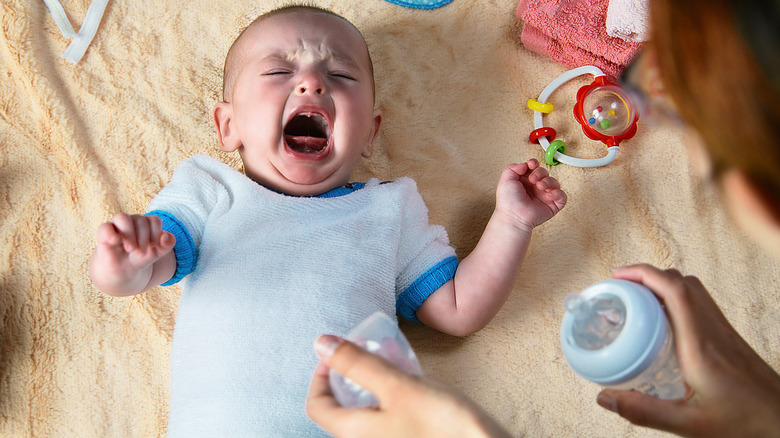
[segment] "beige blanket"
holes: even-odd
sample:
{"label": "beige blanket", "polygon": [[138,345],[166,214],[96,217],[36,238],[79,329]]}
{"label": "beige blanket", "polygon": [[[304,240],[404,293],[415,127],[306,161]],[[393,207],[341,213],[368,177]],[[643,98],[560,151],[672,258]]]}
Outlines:
{"label": "beige blanket", "polygon": [[[284,0],[182,1],[111,1],[92,45],[76,66],[59,57],[68,45],[42,1],[3,0],[0,10],[0,248],[0,436],[147,437],[164,435],[166,428],[169,350],[180,287],[156,288],[140,296],[119,299],[105,296],[91,284],[86,268],[98,225],[118,211],[142,212],[182,159],[198,153],[214,156],[240,169],[239,157],[222,153],[217,147],[209,113],[220,96],[223,56],[240,29],[262,11],[283,4]],[[549,169],[569,194],[569,205],[557,216],[537,230],[511,297],[495,319],[482,331],[465,339],[449,337],[417,324],[402,322],[428,376],[463,389],[516,436],[661,436],[656,432],[633,426],[595,404],[598,387],[574,375],[563,359],[558,340],[564,296],[610,276],[610,268],[642,261],[700,276],[735,326],[773,367],[780,368],[779,263],[748,241],[723,212],[713,187],[694,178],[678,131],[641,123],[637,137],[624,143],[616,161],[603,168],[583,169],[561,165]],[[533,118],[524,103],[567,68],[521,47],[519,35],[523,25],[514,16],[517,0],[457,0],[435,11],[405,9],[381,0],[315,0],[352,20],[365,33],[375,62],[378,105],[386,115],[375,156],[360,164],[354,179],[414,177],[429,208],[432,222],[446,226],[461,258],[474,247],[494,205],[494,189],[500,172],[507,163],[541,157],[541,148],[527,141]],[[576,157],[603,156],[604,145],[585,139],[571,114],[576,88],[588,82],[584,77],[557,91],[550,100],[559,108],[546,118]],[[89,0],[62,0],[76,30],[85,16]]]}

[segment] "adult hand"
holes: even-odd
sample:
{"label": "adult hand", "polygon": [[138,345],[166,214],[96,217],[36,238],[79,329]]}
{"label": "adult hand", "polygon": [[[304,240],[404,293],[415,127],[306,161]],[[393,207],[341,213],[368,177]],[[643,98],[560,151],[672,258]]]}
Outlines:
{"label": "adult hand", "polygon": [[[434,437],[508,437],[509,435],[483,411],[462,394],[449,387],[405,373],[383,358],[370,353],[343,339],[328,335],[318,337],[314,349],[322,360],[313,377],[307,402],[307,412],[310,418],[336,437],[395,437],[399,436]],[[328,377],[329,367],[373,393],[380,401],[378,408],[342,408],[331,392]]]}
{"label": "adult hand", "polygon": [[727,320],[697,277],[685,276],[674,270],[663,271],[648,265],[637,265],[613,270],[613,277],[642,283],[653,291],[665,305],[675,337],[677,355],[684,379],[690,390],[690,396],[681,400],[660,400],[648,395],[633,391],[603,390],[598,397],[598,404],[613,411],[635,424],[663,430],[690,437],[780,437],[780,377],[740,336]]}

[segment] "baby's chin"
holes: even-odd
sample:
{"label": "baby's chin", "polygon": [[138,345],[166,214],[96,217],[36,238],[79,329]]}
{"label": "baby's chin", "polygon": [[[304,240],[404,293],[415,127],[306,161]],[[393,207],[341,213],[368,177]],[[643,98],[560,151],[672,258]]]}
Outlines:
{"label": "baby's chin", "polygon": [[339,187],[345,185],[346,181],[331,179],[325,179],[325,180],[309,178],[297,178],[289,177],[281,181],[274,181],[269,184],[262,184],[276,191],[290,195],[297,196],[317,196]]}
{"label": "baby's chin", "polygon": [[308,197],[317,196],[327,192],[331,190],[344,185],[345,184],[339,184],[335,185],[296,185],[288,190],[278,190],[284,193],[295,196]]}
{"label": "baby's chin", "polygon": [[290,160],[273,163],[266,163],[258,168],[248,166],[245,159],[244,164],[245,175],[260,184],[275,191],[294,196],[317,196],[344,185],[349,181],[351,166],[334,166],[332,162],[330,165],[319,162],[307,162],[296,160]]}

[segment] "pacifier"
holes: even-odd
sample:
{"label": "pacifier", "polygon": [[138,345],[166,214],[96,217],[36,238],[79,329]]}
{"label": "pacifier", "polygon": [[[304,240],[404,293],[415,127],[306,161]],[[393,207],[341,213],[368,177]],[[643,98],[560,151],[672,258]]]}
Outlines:
{"label": "pacifier", "polygon": [[[545,153],[545,162],[549,165],[556,165],[560,162],[579,167],[598,167],[608,164],[614,160],[619,149],[619,144],[622,140],[633,138],[637,129],[636,124],[639,118],[638,111],[626,92],[619,86],[609,81],[601,70],[594,66],[583,66],[564,73],[550,83],[541,93],[538,98],[528,100],[527,105],[534,113],[534,129],[529,136],[530,141],[541,145]],[[601,158],[593,159],[576,158],[565,154],[566,146],[562,140],[555,140],[556,132],[553,128],[543,126],[542,115],[552,113],[553,105],[547,102],[549,95],[563,84],[574,78],[585,74],[590,74],[595,77],[591,84],[580,88],[577,93],[577,100],[573,111],[575,118],[580,124],[586,136],[591,139],[600,141],[607,145],[607,155]]]}

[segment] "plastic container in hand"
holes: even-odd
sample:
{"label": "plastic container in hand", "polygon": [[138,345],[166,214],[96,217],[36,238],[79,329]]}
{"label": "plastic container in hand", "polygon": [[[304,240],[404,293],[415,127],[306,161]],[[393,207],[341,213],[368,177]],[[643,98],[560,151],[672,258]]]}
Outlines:
{"label": "plastic container in hand", "polygon": [[663,309],[654,294],[643,285],[629,281],[613,279],[594,284],[578,294],[569,295],[565,303],[567,310],[561,326],[561,343],[564,354],[571,368],[580,376],[603,386],[615,389],[634,389],[662,399],[678,399],[685,396],[686,391],[677,359],[671,331]]}
{"label": "plastic container in hand", "polygon": [[[368,351],[378,355],[390,361],[404,371],[410,374],[421,376],[422,371],[415,354],[410,345],[393,320],[382,312],[376,312],[357,326],[347,335],[347,339]],[[373,407],[379,404],[378,398],[354,382],[331,369],[329,376],[330,385],[336,399],[343,407]]]}

